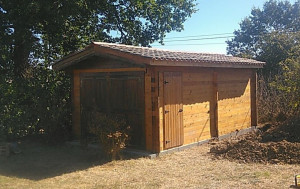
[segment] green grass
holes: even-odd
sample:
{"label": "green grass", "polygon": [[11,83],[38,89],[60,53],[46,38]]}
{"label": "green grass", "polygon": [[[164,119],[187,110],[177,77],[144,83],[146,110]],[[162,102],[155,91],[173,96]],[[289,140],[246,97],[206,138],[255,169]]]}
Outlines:
{"label": "green grass", "polygon": [[268,171],[265,171],[261,172],[255,172],[254,174],[256,178],[270,178],[270,174],[271,175]]}

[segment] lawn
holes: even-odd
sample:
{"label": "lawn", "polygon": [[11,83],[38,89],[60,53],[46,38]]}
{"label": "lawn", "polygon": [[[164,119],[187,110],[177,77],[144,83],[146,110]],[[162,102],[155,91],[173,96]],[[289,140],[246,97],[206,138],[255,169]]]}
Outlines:
{"label": "lawn", "polygon": [[281,188],[290,188],[294,183],[294,175],[300,172],[300,165],[259,164],[257,163],[239,163],[221,159],[215,159],[209,152],[210,145],[207,144],[171,154],[168,154],[155,159],[140,158],[121,160],[110,162],[106,161],[98,151],[94,149],[80,149],[80,147],[64,145],[51,147],[38,144],[28,143],[21,144],[22,153],[0,158],[0,188],[98,188]]}

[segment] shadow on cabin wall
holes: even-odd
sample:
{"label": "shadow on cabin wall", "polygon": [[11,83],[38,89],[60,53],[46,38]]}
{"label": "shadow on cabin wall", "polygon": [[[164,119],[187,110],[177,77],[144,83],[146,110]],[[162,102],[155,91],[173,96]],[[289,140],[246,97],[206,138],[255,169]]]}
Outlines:
{"label": "shadow on cabin wall", "polygon": [[[213,72],[212,69],[207,69],[203,68],[196,71],[189,73],[183,73],[183,81],[182,85],[183,91],[183,105],[190,105],[199,103],[210,102],[213,95],[212,93],[213,87],[213,80],[212,76]],[[250,86],[249,83],[251,75],[251,69],[217,69],[217,73],[218,99],[219,101],[229,99],[238,98],[244,95],[246,91],[247,86]]]}
{"label": "shadow on cabin wall", "polygon": [[[219,131],[221,135],[227,132],[232,132],[238,129],[246,128],[250,126],[250,78],[252,71],[249,69],[216,69],[217,75],[218,107],[219,105],[218,113]],[[183,73],[183,84],[182,82],[183,94],[184,120],[187,122],[197,122],[201,125],[195,130],[186,132],[197,132],[197,138],[200,139],[209,133],[206,133],[210,130],[212,136],[217,136],[217,132],[209,127],[215,123],[213,123],[215,118],[213,113],[215,105],[213,99],[214,98],[213,91],[213,69],[202,68],[196,71],[196,69],[190,72]],[[189,126],[184,123],[185,127]],[[195,112],[196,109],[199,112]],[[193,111],[189,110],[193,109]]]}
{"label": "shadow on cabin wall", "polygon": [[218,73],[218,130],[219,136],[247,128],[251,126],[251,118],[250,85],[250,81],[252,70],[248,69],[233,69]]}
{"label": "shadow on cabin wall", "polygon": [[80,98],[82,111],[81,112],[82,117],[81,124],[82,125],[81,132],[85,138],[93,133],[87,127],[88,123],[91,119],[86,119],[90,116],[84,116],[93,111],[100,113],[115,115],[123,115],[128,122],[131,128],[131,136],[130,145],[136,148],[144,148],[145,144],[144,117],[144,72],[120,72],[116,73],[81,73],[81,83]]}
{"label": "shadow on cabin wall", "polygon": [[249,69],[227,69],[229,70],[224,69],[220,69],[218,72],[218,99],[219,101],[227,99],[237,98],[242,96],[246,93],[251,91],[246,91],[247,86],[250,86],[250,79],[252,71]]}

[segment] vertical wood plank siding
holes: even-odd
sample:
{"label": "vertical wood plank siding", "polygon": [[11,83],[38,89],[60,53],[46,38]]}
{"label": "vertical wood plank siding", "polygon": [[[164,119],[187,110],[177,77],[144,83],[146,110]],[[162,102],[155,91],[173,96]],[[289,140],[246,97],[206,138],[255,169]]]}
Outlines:
{"label": "vertical wood plank siding", "polygon": [[165,142],[164,143],[165,149],[166,149],[182,145],[183,143],[183,135],[184,137],[183,128],[183,118],[182,120],[183,115],[182,108],[183,110],[182,103],[182,76],[181,72],[164,72],[164,110],[165,108],[164,117],[164,134],[165,132],[164,138]]}
{"label": "vertical wood plank siding", "polygon": [[[73,103],[72,108],[72,119],[73,123],[72,130],[73,136],[78,139],[81,138],[81,104],[84,103],[80,101],[81,97],[81,92],[80,94],[81,86],[81,75],[84,74],[97,74],[101,73],[105,74],[110,73],[127,73],[131,71],[133,73],[144,72],[146,68],[111,68],[113,69],[107,68],[103,69],[91,69],[73,70],[72,81],[72,99]],[[133,120],[137,120],[136,122],[140,124],[138,125],[143,128],[140,130],[144,133],[139,133],[140,136],[145,136],[144,119],[144,114],[145,116],[144,109],[144,74],[141,79],[141,82],[143,82],[141,90],[142,90],[142,94],[134,94],[130,96],[131,87],[136,88],[136,81],[133,81],[126,77],[123,79],[127,78],[128,82],[123,82],[125,86],[122,86],[129,89],[122,93],[123,94],[124,92],[125,97],[123,98],[129,98],[127,103],[132,103],[132,102],[137,95],[143,97],[142,101],[143,105],[142,104],[143,109],[141,113],[143,113],[141,115],[136,113],[136,116],[140,116],[136,119],[132,119]],[[130,115],[127,115],[130,119],[135,116]],[[140,143],[142,144],[140,145],[145,145],[145,141]],[[113,105],[115,106],[118,100],[118,98]],[[134,103],[129,105],[132,109],[131,105],[136,104]],[[114,96],[119,93],[115,93],[113,96]],[[106,104],[106,107],[111,106]],[[141,121],[142,119],[142,124],[138,121]],[[94,89],[98,91],[100,89]],[[105,95],[101,93],[101,96]],[[117,87],[116,85],[115,88]]]}

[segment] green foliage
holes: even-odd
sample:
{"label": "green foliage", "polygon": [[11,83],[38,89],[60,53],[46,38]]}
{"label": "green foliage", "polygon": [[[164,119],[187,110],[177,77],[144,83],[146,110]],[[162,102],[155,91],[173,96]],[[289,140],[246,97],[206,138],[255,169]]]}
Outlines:
{"label": "green foliage", "polygon": [[300,55],[299,51],[300,43],[300,0],[298,0],[293,4],[287,1],[268,0],[264,5],[263,9],[256,8],[252,9],[250,16],[245,18],[240,24],[240,29],[234,32],[235,37],[231,40],[227,42],[228,46],[227,48],[228,54],[242,57],[251,58],[267,62],[263,69],[259,71],[258,94],[258,107],[261,122],[270,121],[281,121],[292,116],[299,116],[299,98],[300,100],[299,88],[300,84],[299,79],[299,59]]}
{"label": "green foliage", "polygon": [[153,42],[159,40],[162,42],[165,34],[175,30],[180,32],[183,28],[183,22],[195,12],[195,0],[133,0],[107,0],[109,1],[79,0],[66,1],[60,0],[25,0],[21,1],[17,0],[0,0],[0,39],[1,65],[6,65],[1,69],[13,68],[15,75],[22,75],[28,66],[42,61],[47,64],[53,63],[53,61],[69,53],[85,46],[92,41],[118,42],[128,44],[147,46]]}
{"label": "green foliage", "polygon": [[43,134],[49,140],[51,135],[53,140],[60,139],[60,135],[68,131],[70,123],[70,99],[69,78],[65,75],[48,69],[54,61],[74,51],[84,47],[92,41],[120,42],[120,43],[146,46],[158,40],[162,43],[166,33],[173,31],[182,31],[185,20],[195,12],[195,0],[117,0],[98,1],[90,0],[74,0],[70,1],[60,0],[0,0],[0,80],[1,94],[0,101],[0,131],[4,136],[8,136],[13,138],[25,136],[29,134]]}
{"label": "green foliage", "polygon": [[263,71],[266,74],[273,73],[275,74],[280,68],[279,63],[287,58],[288,53],[295,44],[295,43],[299,44],[300,19],[300,2],[299,0],[292,4],[287,1],[281,1],[269,0],[264,5],[263,9],[256,8],[252,9],[251,15],[243,20],[240,24],[240,29],[234,32],[235,37],[231,40],[227,42],[228,46],[227,49],[228,53],[237,56],[252,58],[263,61],[267,63]]}
{"label": "green foliage", "polygon": [[0,102],[0,127],[2,128],[2,132],[5,137],[9,139],[14,139],[30,135],[41,135],[45,137],[46,142],[58,142],[66,137],[70,128],[70,87],[69,78],[62,73],[59,73],[44,67],[35,67],[27,73],[27,78],[9,77],[4,75],[0,76],[1,81],[0,82],[1,95]]}
{"label": "green foliage", "polygon": [[114,160],[118,157],[121,158],[120,153],[121,149],[125,148],[130,138],[129,136],[130,128],[124,116],[119,114],[118,115],[114,114],[107,114],[96,112],[92,112],[90,117],[88,126],[90,131],[91,132],[96,134],[100,141],[101,145],[103,149],[112,160]]}
{"label": "green foliage", "polygon": [[272,77],[264,77],[260,76],[258,82],[258,89],[257,93],[258,99],[258,109],[259,121],[260,123],[273,122],[283,121],[290,117],[292,117],[294,112],[295,112],[291,106],[290,105],[290,98],[289,94],[284,91],[279,89],[278,86],[283,85],[283,81]]}
{"label": "green foliage", "polygon": [[300,45],[293,47],[289,54],[288,58],[280,63],[281,68],[282,70],[282,74],[281,74],[276,77],[276,81],[277,82],[273,83],[279,90],[284,92],[284,93],[288,94],[289,104],[292,111],[299,114],[300,108]]}
{"label": "green foliage", "polygon": [[258,89],[259,113],[261,122],[274,121],[283,121],[288,118],[295,117],[299,117],[300,109],[300,50],[299,45],[291,48],[291,49],[287,54],[287,58],[283,61],[279,63],[279,69],[278,74],[272,77],[260,76],[258,85]]}

